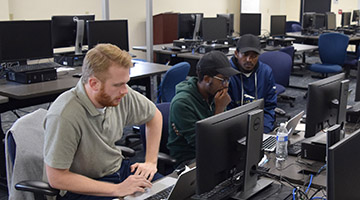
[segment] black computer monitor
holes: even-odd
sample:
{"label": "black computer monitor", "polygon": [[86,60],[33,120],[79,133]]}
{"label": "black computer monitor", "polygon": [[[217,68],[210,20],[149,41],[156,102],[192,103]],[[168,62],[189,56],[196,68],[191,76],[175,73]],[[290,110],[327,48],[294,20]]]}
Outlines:
{"label": "black computer monitor", "polygon": [[205,41],[213,41],[221,39],[226,39],[228,34],[227,29],[226,19],[221,17],[216,17],[218,18],[203,18],[202,21],[202,32],[201,30],[202,35],[202,39]]}
{"label": "black computer monitor", "polygon": [[201,34],[198,32],[201,28],[201,21],[203,17],[203,13],[180,13],[178,16],[178,38],[191,39],[197,39],[192,37],[194,37],[194,32],[197,36]]}
{"label": "black computer monitor", "polygon": [[346,109],[349,86],[349,80],[344,80],[346,74],[342,73],[317,81],[313,82],[308,85],[308,94],[306,113],[306,121],[305,136],[306,138],[314,136],[318,132],[335,124],[339,124],[343,126],[345,119],[346,113]]}
{"label": "black computer monitor", "polygon": [[53,56],[53,51],[51,43],[51,21],[49,20],[43,21],[4,21],[0,22],[0,62],[15,61],[19,61],[23,62],[29,59],[49,58]]}
{"label": "black computer monitor", "polygon": [[271,36],[284,36],[286,33],[286,15],[273,15],[271,16],[270,27],[270,32]]}
{"label": "black computer monitor", "polygon": [[256,185],[257,176],[252,174],[250,169],[257,170],[257,164],[260,160],[260,153],[262,144],[263,126],[263,111],[264,101],[261,99],[239,107],[238,107],[217,115],[207,118],[196,123],[196,144],[197,186],[196,193],[201,194],[210,191],[220,183],[226,180],[234,178],[234,180],[240,177],[243,181],[233,183],[245,186],[238,189],[244,191]]}
{"label": "black computer monitor", "polygon": [[224,18],[226,19],[227,28],[228,36],[232,36],[232,35],[234,31],[234,14],[230,13],[232,14],[217,14],[217,17]]}
{"label": "black computer monitor", "polygon": [[303,13],[302,26],[303,30],[309,30],[313,29],[313,24],[315,13],[313,12],[305,12],[307,13]]}
{"label": "black computer monitor", "polygon": [[[78,32],[77,29],[78,29],[77,25],[76,18],[80,20],[84,20],[84,24],[85,26],[87,20],[93,20],[95,19],[95,15],[73,15],[71,16],[52,16],[52,22],[51,26],[52,32],[52,40],[53,48],[68,47],[78,46],[78,44],[76,44],[75,45]],[[86,45],[87,43],[87,38],[86,27],[82,27],[83,31],[84,30],[83,34],[82,45]]]}
{"label": "black computer monitor", "polygon": [[330,200],[345,199],[358,199],[359,195],[360,188],[360,184],[358,183],[360,179],[360,172],[359,168],[360,164],[360,159],[356,158],[360,154],[360,150],[359,146],[360,142],[360,128],[358,130],[352,133],[347,137],[333,145],[328,148],[327,157],[327,195],[326,199]]}
{"label": "black computer monitor", "polygon": [[129,51],[128,30],[128,21],[126,20],[100,20],[98,21],[87,21],[87,31],[88,45],[89,49],[93,48],[96,44],[101,43],[110,43],[115,45],[124,50]]}
{"label": "black computer monitor", "polygon": [[344,27],[348,26],[350,25],[351,13],[352,12],[343,12],[342,15],[341,22],[341,26]]}
{"label": "black computer monitor", "polygon": [[325,12],[325,21],[326,29],[329,30],[335,30],[336,28],[336,17],[335,13],[331,12],[327,12],[326,14]]}
{"label": "black computer monitor", "polygon": [[360,18],[360,10],[353,10],[352,21],[353,22],[359,22]]}
{"label": "black computer monitor", "polygon": [[252,34],[256,36],[260,35],[261,33],[261,14],[259,13],[241,13],[240,16],[240,36],[244,35],[245,34]]}
{"label": "black computer monitor", "polygon": [[314,16],[313,29],[317,30],[321,30],[325,29],[326,25],[325,20],[325,14],[320,13],[316,13]]}

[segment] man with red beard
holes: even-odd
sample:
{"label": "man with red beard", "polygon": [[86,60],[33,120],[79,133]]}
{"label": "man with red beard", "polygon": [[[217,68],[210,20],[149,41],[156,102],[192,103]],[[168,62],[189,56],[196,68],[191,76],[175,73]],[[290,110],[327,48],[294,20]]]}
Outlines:
{"label": "man with red beard", "polygon": [[[131,58],[128,53],[111,44],[100,44],[87,52],[82,68],[82,77],[76,87],[64,93],[57,98],[48,111],[45,121],[44,161],[48,180],[51,186],[67,192],[61,199],[111,199],[125,196],[138,192],[144,192],[145,188],[151,187],[151,181],[159,177],[157,173],[157,158],[161,134],[162,122],[161,114],[154,104],[144,96],[132,90],[127,84],[130,79]],[[147,137],[147,145],[145,162],[131,165],[128,160],[124,159],[120,150],[114,145],[123,136],[123,126],[146,123]]]}

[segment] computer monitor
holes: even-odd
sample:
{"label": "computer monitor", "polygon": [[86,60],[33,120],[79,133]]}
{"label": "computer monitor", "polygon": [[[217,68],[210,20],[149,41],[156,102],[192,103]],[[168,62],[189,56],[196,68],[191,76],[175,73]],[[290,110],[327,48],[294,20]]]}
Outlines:
{"label": "computer monitor", "polygon": [[329,30],[335,30],[336,28],[336,17],[335,13],[331,12],[327,12],[326,14],[325,12],[325,21],[326,29]]}
{"label": "computer monitor", "polygon": [[[210,191],[219,184],[226,180],[231,179],[235,181],[234,184],[239,184],[239,193],[243,194],[257,184],[257,176],[250,170],[256,170],[258,162],[260,161],[260,153],[262,145],[263,125],[263,113],[264,101],[261,99],[239,107],[238,107],[217,115],[207,118],[196,123],[196,153],[197,175],[197,188],[196,193],[201,194]],[[235,179],[242,180],[236,182]]]}
{"label": "computer monitor", "polygon": [[302,26],[303,30],[309,30],[313,29],[313,24],[315,13],[313,12],[305,12],[307,13],[303,13]]}
{"label": "computer monitor", "polygon": [[230,36],[231,37],[234,31],[234,14],[217,14],[217,18],[222,17],[220,18],[225,18],[226,20],[227,28],[228,36]]}
{"label": "computer monitor", "polygon": [[128,21],[126,20],[100,20],[98,21],[87,21],[87,31],[88,45],[89,49],[93,48],[96,44],[101,43],[110,43],[115,45],[124,50],[129,51],[128,30]]}
{"label": "computer monitor", "polygon": [[[203,17],[203,13],[180,13],[178,16],[178,38],[191,39],[197,39],[192,37],[194,37],[194,32],[196,35],[200,35],[200,33],[196,33],[196,31],[199,31],[201,28],[201,21]],[[199,28],[199,30],[195,30],[197,29],[195,28]],[[200,22],[200,26],[199,24]]]}
{"label": "computer monitor", "polygon": [[201,30],[202,35],[202,39],[205,41],[213,41],[221,39],[226,39],[228,34],[227,29],[226,19],[221,17],[216,17],[218,18],[203,18],[202,21],[202,32]]}
{"label": "computer monitor", "polygon": [[244,35],[245,34],[252,34],[256,36],[260,35],[261,33],[261,14],[259,13],[241,13],[240,16],[240,36]]}
{"label": "computer monitor", "polygon": [[360,10],[353,10],[352,21],[353,22],[359,22],[360,18]]}
{"label": "computer monitor", "polygon": [[324,24],[326,24],[325,21],[325,14],[320,13],[316,13],[314,16],[313,27],[313,29],[317,30],[321,30],[325,29],[326,25]]}
{"label": "computer monitor", "polygon": [[343,12],[342,15],[341,22],[341,26],[344,27],[348,26],[350,25],[351,13],[352,12]]}
{"label": "computer monitor", "polygon": [[308,94],[306,113],[306,120],[305,137],[308,138],[313,136],[320,131],[331,126],[335,124],[339,124],[343,127],[345,119],[346,113],[346,109],[349,86],[349,80],[344,80],[346,74],[342,73],[317,81],[313,82],[308,85]]}
{"label": "computer monitor", "polygon": [[0,62],[19,61],[23,64],[26,60],[30,59],[49,58],[53,57],[53,51],[51,43],[51,20],[44,20],[40,21],[4,21],[0,22]]}
{"label": "computer monitor", "polygon": [[[81,51],[82,45],[87,45],[87,36],[86,29],[85,25],[87,20],[94,20],[96,15],[75,15],[71,16],[52,16],[52,21],[51,25],[52,33],[52,42],[53,48],[68,47],[74,47],[80,49],[77,51]],[[77,20],[84,20],[80,22]]]}
{"label": "computer monitor", "polygon": [[358,130],[352,133],[347,137],[333,145],[328,148],[327,157],[327,195],[326,199],[330,200],[345,199],[358,199],[359,196],[360,186],[358,183],[360,179],[360,171],[359,169],[360,161],[357,157],[360,153],[360,147],[359,149],[360,139],[360,128]]}
{"label": "computer monitor", "polygon": [[270,32],[271,36],[284,36],[286,33],[286,15],[272,15],[271,17],[270,28]]}

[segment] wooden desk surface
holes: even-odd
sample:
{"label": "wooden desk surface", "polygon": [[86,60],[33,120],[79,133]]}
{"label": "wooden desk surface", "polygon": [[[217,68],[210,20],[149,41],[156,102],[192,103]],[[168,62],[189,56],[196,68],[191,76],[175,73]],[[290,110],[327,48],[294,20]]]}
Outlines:
{"label": "wooden desk surface", "polygon": [[[5,80],[0,80],[0,95],[11,98],[18,99],[24,99],[44,96],[54,94],[61,93],[75,86],[80,79],[72,77],[72,75],[81,71],[81,68],[77,67],[75,70],[66,72],[58,72],[58,80],[29,84],[23,84],[9,81]],[[155,75],[163,73],[167,71],[171,66],[168,66],[154,63],[136,62],[135,66],[131,70],[130,75],[131,79],[137,79],[141,78]]]}

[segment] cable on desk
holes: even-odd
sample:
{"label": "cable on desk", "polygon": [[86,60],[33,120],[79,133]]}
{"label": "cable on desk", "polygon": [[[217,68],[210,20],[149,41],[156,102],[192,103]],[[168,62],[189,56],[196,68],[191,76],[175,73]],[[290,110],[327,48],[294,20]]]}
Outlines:
{"label": "cable on desk", "polygon": [[318,171],[316,175],[320,174],[322,171],[326,169],[327,165],[325,163]]}
{"label": "cable on desk", "polygon": [[310,181],[308,186],[305,192],[306,195],[312,183],[313,177],[315,175],[311,174],[310,175]]}
{"label": "cable on desk", "polygon": [[298,188],[298,187],[294,185],[289,181],[286,178],[280,177],[280,179],[277,177],[267,172],[262,172],[254,170],[253,171],[253,172],[263,176],[265,176],[272,179],[277,181],[282,185],[284,185],[284,183],[282,183],[282,179],[284,181],[288,184],[295,189],[296,192],[297,190],[300,194],[300,195],[305,197],[305,199],[309,200],[309,199],[306,193]]}
{"label": "cable on desk", "polygon": [[318,188],[313,194],[310,198],[311,199],[313,199],[316,194],[322,190],[326,189],[323,187],[320,188]]}
{"label": "cable on desk", "polygon": [[311,198],[311,200],[314,199],[321,199],[326,200],[326,198],[322,197],[315,197]]}

